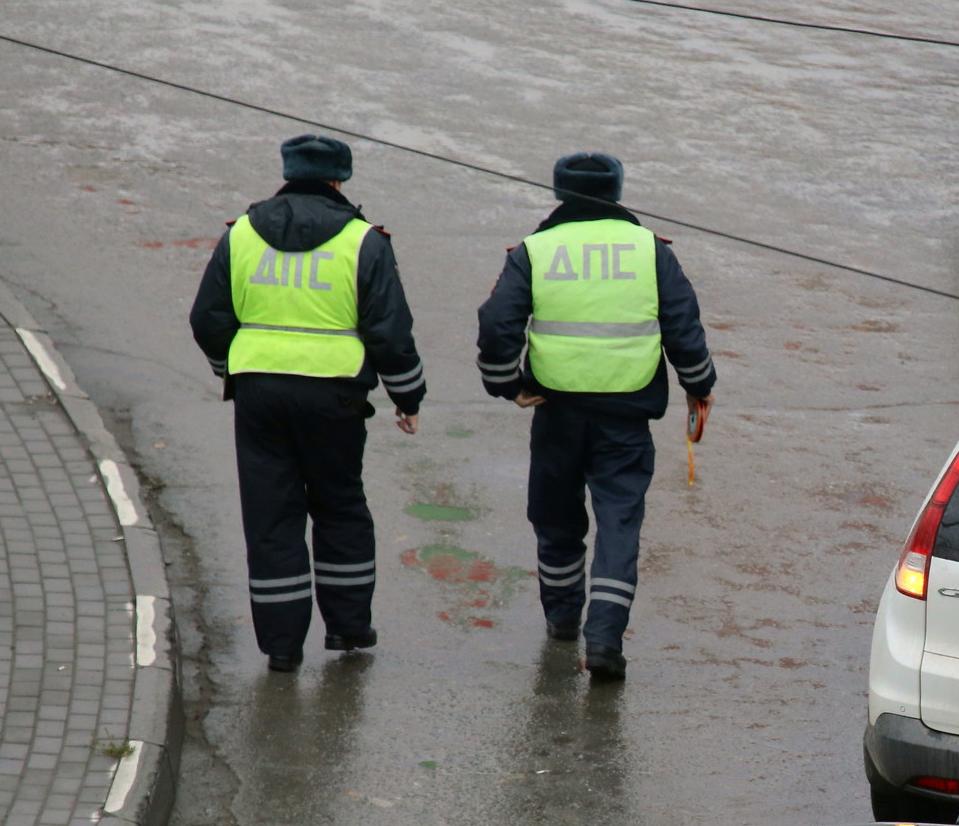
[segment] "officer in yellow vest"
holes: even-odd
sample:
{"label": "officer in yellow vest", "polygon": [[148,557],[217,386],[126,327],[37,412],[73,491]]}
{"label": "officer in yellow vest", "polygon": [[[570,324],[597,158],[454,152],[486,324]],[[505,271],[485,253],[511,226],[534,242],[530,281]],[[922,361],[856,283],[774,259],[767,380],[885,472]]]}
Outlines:
{"label": "officer in yellow vest", "polygon": [[[377,641],[370,610],[375,581],[374,525],[366,503],[361,474],[367,419],[374,412],[366,397],[379,378],[396,406],[397,424],[408,435],[417,431],[419,406],[427,388],[412,334],[412,317],[403,292],[387,232],[370,224],[341,192],[341,184],[352,176],[352,157],[348,145],[332,138],[303,135],[282,143],[284,185],[275,196],[252,205],[221,238],[204,273],[190,317],[193,334],[216,374],[226,378],[226,396],[235,398],[235,436],[252,614],[258,644],[272,670],[293,671],[301,662],[315,594],[326,628],[325,647],[336,651],[372,647]],[[304,538],[308,515],[312,522],[312,561]]]}
{"label": "officer in yellow vest", "polygon": [[584,489],[589,488],[597,528],[595,548],[588,581],[589,605],[582,632],[586,643],[586,667],[596,679],[623,679],[626,667],[621,643],[636,592],[639,537],[645,494],[653,474],[654,452],[648,421],[664,416],[668,398],[666,358],[673,364],[691,407],[699,398],[712,402],[711,389],[716,378],[694,291],[666,242],[641,226],[633,214],[619,205],[623,179],[622,163],[608,154],[583,152],[558,159],[554,168],[554,190],[562,204],[510,253],[492,294],[479,310],[479,365],[486,392],[534,409],[527,511],[537,539],[540,594],[550,638],[577,641],[587,594],[585,535],[589,531]]}

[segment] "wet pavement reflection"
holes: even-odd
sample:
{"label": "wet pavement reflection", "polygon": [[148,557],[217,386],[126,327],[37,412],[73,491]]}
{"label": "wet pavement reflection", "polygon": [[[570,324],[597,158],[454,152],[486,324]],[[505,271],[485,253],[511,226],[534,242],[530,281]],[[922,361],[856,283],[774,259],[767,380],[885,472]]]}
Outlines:
{"label": "wet pavement reflection", "polygon": [[[255,756],[250,781],[254,787],[269,793],[271,812],[262,821],[277,825],[333,822],[337,806],[343,806],[343,795],[348,795],[348,769],[358,726],[363,723],[366,684],[374,658],[371,654],[356,652],[326,661],[320,669],[318,683],[309,675],[265,672],[254,680],[249,727],[245,734],[245,747]],[[305,774],[309,782],[301,783]]]}
{"label": "wet pavement reflection", "polygon": [[[525,723],[516,726],[517,738],[514,746],[517,763],[526,769],[510,778],[508,799],[512,822],[521,823],[580,824],[601,813],[611,817],[627,814],[623,792],[625,778],[635,773],[633,765],[640,757],[626,742],[621,717],[625,684],[592,682],[580,669],[580,651],[576,645],[546,641],[540,650]],[[636,812],[630,812],[630,822],[636,822]]]}

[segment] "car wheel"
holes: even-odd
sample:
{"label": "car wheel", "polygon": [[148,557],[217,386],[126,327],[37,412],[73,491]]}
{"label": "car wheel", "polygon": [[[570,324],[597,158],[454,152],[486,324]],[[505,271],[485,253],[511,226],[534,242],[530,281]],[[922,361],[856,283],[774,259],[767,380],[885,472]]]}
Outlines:
{"label": "car wheel", "polygon": [[878,791],[871,787],[871,799],[873,814],[877,821],[897,821],[904,820],[923,821],[929,823],[956,824],[959,819],[959,804],[946,803],[928,798],[897,792]]}

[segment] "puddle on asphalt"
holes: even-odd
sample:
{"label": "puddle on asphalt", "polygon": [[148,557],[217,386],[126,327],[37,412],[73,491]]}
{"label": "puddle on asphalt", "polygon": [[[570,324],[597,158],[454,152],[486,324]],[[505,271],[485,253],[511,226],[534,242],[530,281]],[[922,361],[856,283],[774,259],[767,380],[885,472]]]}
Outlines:
{"label": "puddle on asphalt", "polygon": [[535,576],[535,572],[515,566],[501,566],[477,552],[446,544],[435,544],[403,551],[401,561],[405,567],[423,571],[433,579],[449,586],[443,593],[449,602],[435,614],[442,621],[474,628],[493,628],[497,622],[490,614],[490,610],[505,605],[515,594],[523,582]]}

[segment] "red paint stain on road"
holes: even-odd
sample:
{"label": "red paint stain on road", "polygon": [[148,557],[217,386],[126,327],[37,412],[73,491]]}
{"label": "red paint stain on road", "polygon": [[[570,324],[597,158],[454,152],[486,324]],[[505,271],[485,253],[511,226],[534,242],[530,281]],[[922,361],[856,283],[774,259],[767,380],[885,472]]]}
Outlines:
{"label": "red paint stain on road", "polygon": [[791,351],[801,350],[802,346],[801,342],[793,341],[788,341],[784,343],[784,349]]}
{"label": "red paint stain on road", "polygon": [[212,238],[207,237],[203,238],[192,238],[172,241],[171,246],[182,248],[197,249],[209,249],[211,250],[215,248],[219,240],[218,238]]}
{"label": "red paint stain on road", "polygon": [[126,206],[136,206],[135,202],[127,198],[120,198],[117,202],[118,204]]}
{"label": "red paint stain on road", "polygon": [[474,615],[476,609],[489,609],[504,605],[513,595],[519,583],[525,581],[536,573],[514,566],[500,566],[476,552],[449,545],[430,545],[425,547],[405,550],[399,555],[403,567],[424,571],[431,579],[444,585],[443,596],[452,602],[448,608],[435,614],[440,620],[468,627],[486,629],[494,628],[496,623],[491,617]]}
{"label": "red paint stain on road", "polygon": [[207,249],[211,250],[215,248],[219,240],[216,238],[205,237],[203,238],[197,238],[179,239],[167,242],[156,240],[139,242],[138,246],[148,249],[161,249],[168,245],[175,248],[183,248],[195,250],[200,249]]}
{"label": "red paint stain on road", "polygon": [[95,192],[98,190],[93,186],[88,184],[80,187],[81,191],[88,192]]}

